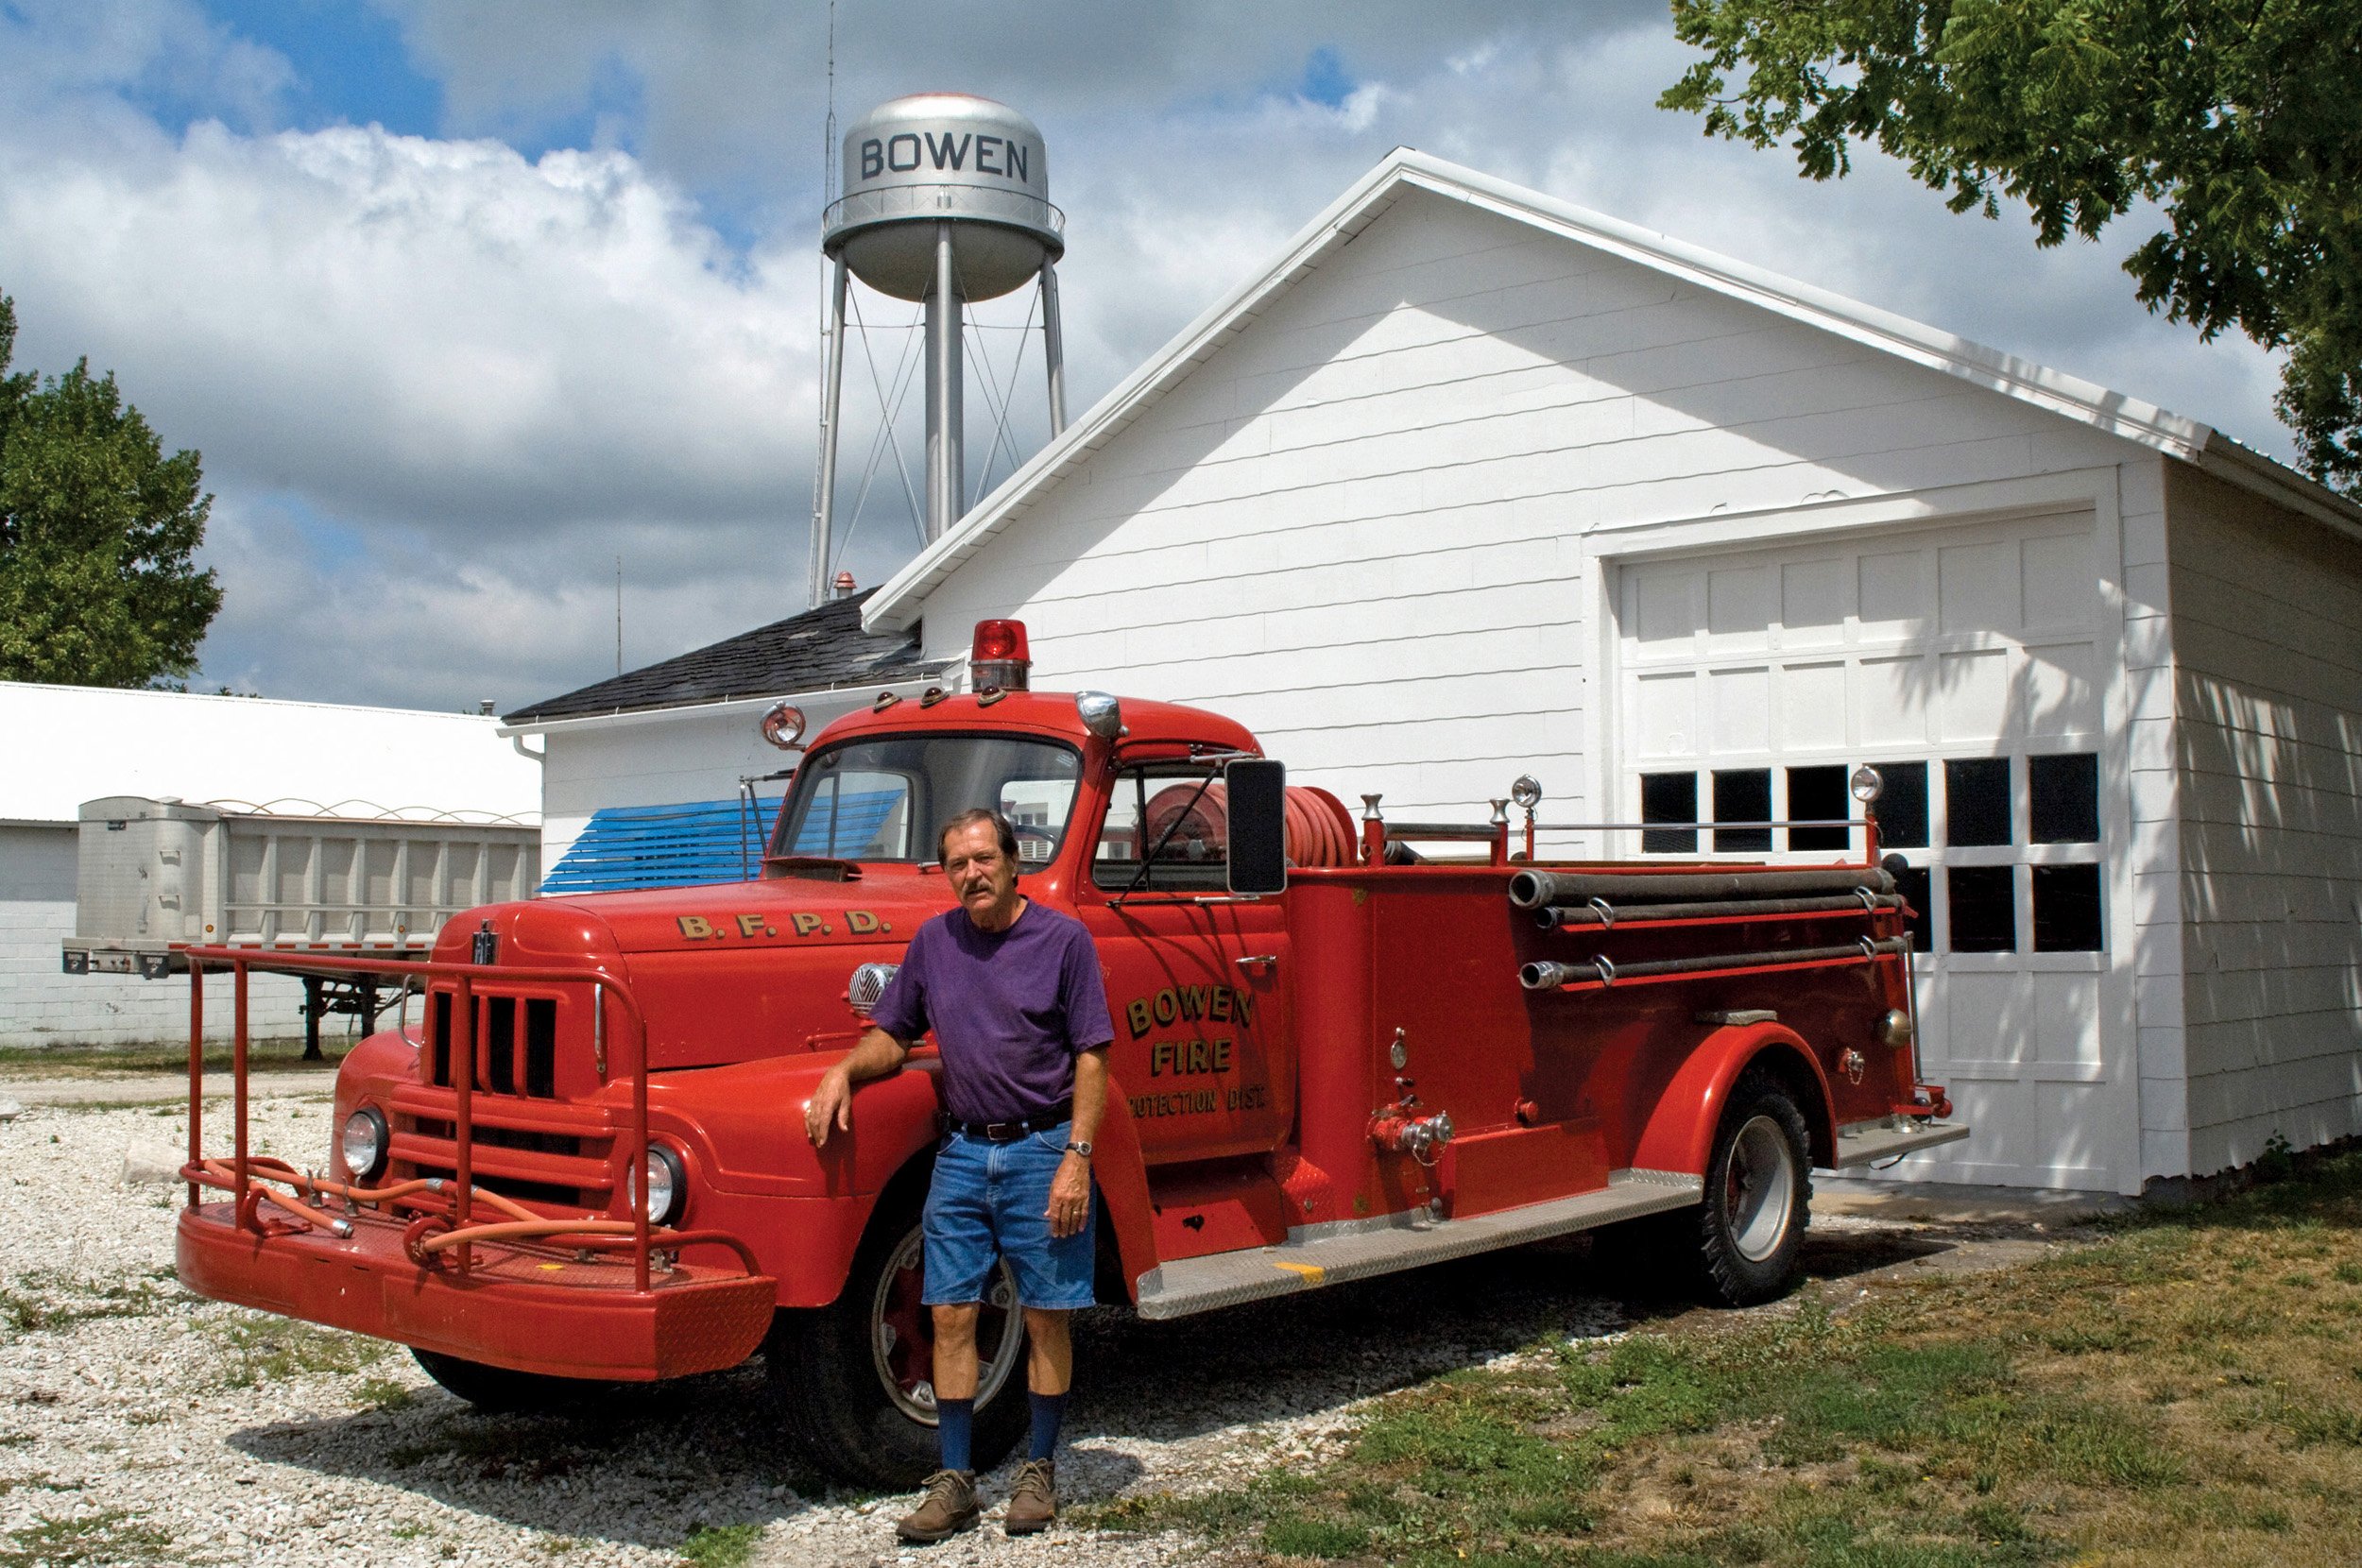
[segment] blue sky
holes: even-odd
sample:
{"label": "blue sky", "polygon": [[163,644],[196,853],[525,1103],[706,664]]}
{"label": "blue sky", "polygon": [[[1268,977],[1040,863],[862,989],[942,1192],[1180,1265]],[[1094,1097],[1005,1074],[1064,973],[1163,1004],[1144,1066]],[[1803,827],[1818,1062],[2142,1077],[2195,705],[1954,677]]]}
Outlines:
{"label": "blue sky", "polygon": [[[813,451],[828,8],[733,0],[0,0],[0,287],[17,302],[20,367],[110,366],[170,445],[199,448],[216,504],[207,552],[228,596],[203,654],[207,682],[294,697],[470,709],[485,694],[510,709],[612,671],[612,563],[625,557],[628,658],[657,658],[800,608]],[[845,121],[896,93],[950,87],[1012,102],[1041,124],[1070,246],[1062,270],[1071,408],[1086,408],[1395,145],[1407,144],[2163,403],[2284,456],[2268,358],[2237,339],[2204,346],[2134,304],[2118,264],[2144,229],[2037,253],[2022,216],[1960,218],[1874,154],[1840,184],[1801,181],[1787,160],[1710,142],[1652,100],[1686,63],[1659,4],[1627,0],[1578,7],[1368,0],[1111,6],[1093,0],[845,3],[836,9],[835,109]],[[915,544],[899,484],[882,472],[844,561],[864,584],[881,580]],[[872,348],[889,366],[914,313],[871,299]],[[977,310],[986,326],[1018,327],[1030,303],[1022,294]],[[1036,394],[1016,420],[1021,450],[1042,436]]]}

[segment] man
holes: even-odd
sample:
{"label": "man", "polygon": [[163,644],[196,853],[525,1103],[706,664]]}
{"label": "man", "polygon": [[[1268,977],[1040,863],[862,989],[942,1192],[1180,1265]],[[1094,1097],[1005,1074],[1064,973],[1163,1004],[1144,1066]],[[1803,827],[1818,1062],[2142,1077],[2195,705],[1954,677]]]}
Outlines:
{"label": "man", "polygon": [[1093,1303],[1094,1210],[1089,1162],[1107,1087],[1106,1049],[1115,1037],[1092,941],[1080,923],[1017,894],[1018,844],[1013,826],[1000,813],[977,809],[950,818],[938,838],[943,871],[961,906],[921,925],[855,1049],[825,1075],[806,1111],[807,1133],[816,1147],[849,1125],[853,1084],[895,1072],[931,1027],[938,1043],[947,1127],[924,1211],[924,1303],[932,1309],[940,1461],[919,1507],[897,1525],[903,1542],[936,1542],[978,1525],[970,1435],[979,1373],[976,1327],[998,1254],[1012,1266],[1030,1341],[1031,1450],[1013,1485],[1003,1526],[1013,1536],[1043,1530],[1055,1519],[1053,1452],[1071,1378],[1070,1312]]}

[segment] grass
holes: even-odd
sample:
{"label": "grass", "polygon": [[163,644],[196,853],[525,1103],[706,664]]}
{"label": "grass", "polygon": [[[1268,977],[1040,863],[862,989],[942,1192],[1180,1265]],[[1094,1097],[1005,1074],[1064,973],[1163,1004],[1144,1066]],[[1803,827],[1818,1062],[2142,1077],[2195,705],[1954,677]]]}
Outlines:
{"label": "grass", "polygon": [[760,1542],[763,1526],[758,1524],[745,1523],[724,1525],[701,1525],[687,1538],[679,1549],[682,1559],[700,1568],[739,1568],[750,1560]]}
{"label": "grass", "polygon": [[352,1390],[353,1400],[362,1406],[388,1413],[402,1409],[414,1402],[417,1396],[417,1390],[392,1379],[380,1376],[370,1376],[362,1380]]}
{"label": "grass", "polygon": [[[113,1048],[0,1046],[0,1080],[21,1082],[40,1080],[168,1076],[186,1078],[188,1048],[183,1044]],[[307,1062],[302,1059],[302,1040],[299,1037],[249,1041],[248,1062],[250,1071],[334,1071],[349,1043],[323,1039],[323,1061]],[[226,1073],[231,1069],[231,1048],[227,1043],[208,1044],[204,1059],[205,1071]]]}
{"label": "grass", "polygon": [[173,1542],[167,1532],[133,1521],[125,1511],[110,1509],[80,1516],[45,1516],[0,1542],[0,1568],[115,1568],[119,1565],[176,1561],[167,1555]]}
{"label": "grass", "polygon": [[349,1374],[366,1370],[390,1355],[394,1347],[384,1341],[283,1318],[256,1313],[240,1315],[206,1325],[222,1348],[228,1365],[221,1383],[228,1389],[247,1389],[313,1373]]}
{"label": "grass", "polygon": [[1227,1491],[1133,1497],[1077,1517],[1113,1530],[1184,1528],[1248,1558],[1321,1562],[1682,1568],[1741,1562],[1773,1568],[1908,1568],[2350,1563],[2362,1516],[2362,1154],[2291,1163],[2285,1179],[2204,1207],[2129,1216],[2085,1245],[2008,1271],[1934,1275],[1878,1287],[1857,1303],[1852,1285],[1748,1316],[1702,1313],[1606,1344],[1541,1345],[1503,1365],[1440,1377],[1380,1402],[1341,1457],[1309,1474],[1268,1473]]}
{"label": "grass", "polygon": [[55,1270],[28,1270],[0,1286],[0,1345],[30,1333],[58,1331],[94,1320],[151,1316],[186,1298],[169,1269],[158,1269],[135,1279],[100,1284]]}

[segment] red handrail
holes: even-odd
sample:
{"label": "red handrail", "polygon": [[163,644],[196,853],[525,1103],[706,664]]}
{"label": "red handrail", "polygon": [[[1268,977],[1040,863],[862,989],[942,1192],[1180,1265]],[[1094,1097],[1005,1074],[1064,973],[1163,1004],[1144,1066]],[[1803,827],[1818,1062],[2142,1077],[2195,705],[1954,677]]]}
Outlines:
{"label": "red handrail", "polygon": [[[647,1143],[647,1035],[643,1014],[626,980],[607,967],[490,965],[443,960],[393,960],[358,955],[298,954],[212,945],[176,947],[188,960],[192,988],[190,1060],[190,1158],[201,1163],[203,974],[207,964],[230,969],[233,982],[234,1213],[243,1226],[249,1176],[248,1145],[248,970],[255,962],[267,962],[274,970],[313,970],[453,980],[454,986],[451,1058],[454,1070],[454,1229],[468,1226],[472,1184],[471,1095],[477,1067],[473,1000],[473,983],[492,974],[504,980],[590,985],[602,1017],[610,996],[625,1014],[631,1045],[632,1116],[625,1170],[632,1207],[635,1291],[650,1288],[649,1184],[644,1175]],[[458,1270],[466,1272],[471,1261],[468,1245],[458,1246]],[[197,1183],[189,1183],[190,1205],[198,1202]]]}

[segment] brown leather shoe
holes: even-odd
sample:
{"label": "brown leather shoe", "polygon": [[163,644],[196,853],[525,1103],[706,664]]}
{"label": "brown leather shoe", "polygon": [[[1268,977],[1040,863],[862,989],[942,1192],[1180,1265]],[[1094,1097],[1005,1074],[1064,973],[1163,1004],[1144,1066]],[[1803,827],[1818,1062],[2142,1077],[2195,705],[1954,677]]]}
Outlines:
{"label": "brown leather shoe", "polygon": [[1004,1518],[1004,1531],[1011,1536],[1032,1534],[1047,1528],[1055,1522],[1054,1461],[1047,1459],[1030,1459],[1021,1466],[1013,1483]]}
{"label": "brown leather shoe", "polygon": [[977,1526],[981,1517],[972,1473],[941,1469],[925,1478],[923,1498],[918,1508],[897,1523],[897,1535],[902,1542],[916,1543],[934,1542]]}

